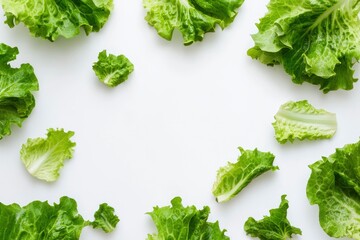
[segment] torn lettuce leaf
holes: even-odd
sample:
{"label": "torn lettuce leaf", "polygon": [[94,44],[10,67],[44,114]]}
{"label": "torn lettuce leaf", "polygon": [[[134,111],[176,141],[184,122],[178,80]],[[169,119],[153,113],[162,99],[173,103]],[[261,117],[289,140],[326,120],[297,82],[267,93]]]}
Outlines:
{"label": "torn lettuce leaf", "polygon": [[348,144],[341,148],[336,149],[336,152],[332,154],[328,157],[324,157],[320,160],[310,165],[311,174],[307,184],[306,193],[310,204],[317,204],[319,208],[319,218],[320,224],[323,229],[329,236],[339,238],[345,237],[360,240],[360,140],[356,143]]}
{"label": "torn lettuce leaf", "polygon": [[0,139],[7,135],[11,135],[11,126],[15,124],[20,127],[25,119],[27,119],[31,113],[35,105],[35,99],[33,95],[33,91],[38,91],[39,87],[38,80],[34,73],[33,67],[29,64],[23,64],[18,68],[12,68],[8,62],[15,60],[18,53],[19,53],[18,48],[9,46],[1,43],[0,46]]}
{"label": "torn lettuce leaf", "polygon": [[63,166],[65,160],[72,158],[74,149],[76,144],[69,139],[75,134],[71,131],[66,132],[62,129],[55,129],[49,128],[47,134],[47,138],[42,138],[28,139],[26,143],[22,145],[20,153],[21,159],[27,170],[31,175],[37,178],[48,182],[52,182],[57,180],[60,174],[59,171]]}
{"label": "torn lettuce leaf", "polygon": [[305,100],[294,102],[290,101],[282,105],[274,117],[276,121],[271,124],[274,126],[276,140],[280,143],[284,144],[288,141],[292,142],[296,139],[301,140],[307,139],[311,140],[320,139],[326,139],[330,138],[335,134],[337,127],[336,115],[325,110],[315,108]]}
{"label": "torn lettuce leaf", "polygon": [[255,43],[254,47],[248,50],[248,55],[268,65],[282,64],[285,70],[291,77],[293,82],[299,84],[306,82],[320,86],[324,93],[334,90],[340,89],[349,90],[353,88],[353,83],[358,80],[353,77],[354,70],[353,68],[354,62],[359,60],[360,54],[360,23],[358,15],[360,10],[360,5],[358,0],[306,0],[302,1],[288,0],[270,0],[268,7],[268,12],[260,21],[257,25],[258,32],[252,36]]}
{"label": "torn lettuce leaf", "polygon": [[[76,200],[65,196],[60,198],[60,202],[51,206],[48,202],[34,201],[23,207],[22,207],[15,203],[14,204],[6,205],[0,203],[0,239],[25,240],[37,240],[41,239],[52,240],[74,240],[79,239],[82,229],[87,226],[91,226],[94,228],[102,228],[106,233],[108,229],[114,229],[119,221],[118,217],[114,214],[113,210],[109,212],[108,208],[113,209],[104,202],[95,215],[95,222],[84,220],[82,216],[78,213]],[[110,223],[112,228],[103,228],[93,224],[97,221]],[[101,219],[97,216],[103,216]],[[102,214],[104,212],[107,214]]]}
{"label": "torn lettuce leaf", "polygon": [[195,206],[190,206],[184,207],[182,204],[182,199],[179,197],[174,197],[171,202],[171,206],[159,207],[154,207],[153,211],[148,213],[154,222],[158,231],[158,234],[149,234],[147,240],[179,239],[184,240],[195,240],[199,239],[208,240],[229,240],[230,238],[224,235],[226,230],[220,230],[219,224],[218,222],[212,223],[207,221],[210,211],[209,207],[205,206],[202,210],[198,210]]}
{"label": "torn lettuce leaf", "polygon": [[241,154],[238,159],[236,163],[229,163],[225,166],[220,168],[217,173],[216,180],[213,186],[212,192],[215,197],[217,202],[223,202],[228,201],[234,197],[243,189],[255,178],[260,175],[270,170],[274,171],[280,169],[276,166],[273,166],[273,162],[275,157],[272,153],[268,152],[262,152],[256,149],[252,150],[244,150],[243,148],[239,147]]}
{"label": "torn lettuce leaf", "polygon": [[93,64],[93,69],[95,73],[99,80],[109,87],[114,87],[118,85],[128,79],[128,76],[132,73],[134,69],[134,65],[130,61],[128,58],[123,55],[118,55],[118,56],[111,54],[107,55],[106,50],[101,51],[98,56],[98,61]]}
{"label": "torn lettuce leaf", "polygon": [[217,24],[223,29],[232,23],[237,14],[237,10],[242,4],[244,0],[219,0],[215,1],[197,0],[143,0],[143,4],[148,13],[145,18],[148,23],[156,29],[159,35],[167,40],[171,40],[174,29],[178,29],[182,33],[184,45],[189,45],[194,42],[203,40],[205,33],[210,32],[214,32]]}
{"label": "torn lettuce leaf", "polygon": [[245,232],[253,237],[256,237],[262,240],[285,240],[291,238],[293,234],[297,234],[301,235],[302,233],[300,229],[296,227],[291,226],[291,225],[287,218],[287,210],[289,206],[288,201],[286,199],[286,195],[281,195],[281,202],[279,208],[272,209],[268,212],[270,212],[270,216],[266,216],[262,219],[257,221],[253,218],[249,217],[247,221],[245,222],[244,227]]}
{"label": "torn lettuce leaf", "polygon": [[94,228],[100,229],[101,228],[104,232],[108,233],[113,231],[119,221],[119,219],[115,214],[115,210],[107,204],[103,203],[104,204],[100,204],[98,211],[96,211],[94,215],[95,219],[91,224]]}
{"label": "torn lettuce leaf", "polygon": [[82,27],[87,35],[92,32],[98,32],[108,20],[110,13],[113,8],[113,0],[81,0],[77,1],[69,0],[56,1],[52,0],[0,0],[0,2],[5,13],[6,19],[5,23],[9,25],[12,28],[19,23],[23,23],[29,30],[32,35],[36,37],[41,37],[54,42],[60,35],[66,38],[71,38],[79,34]]}

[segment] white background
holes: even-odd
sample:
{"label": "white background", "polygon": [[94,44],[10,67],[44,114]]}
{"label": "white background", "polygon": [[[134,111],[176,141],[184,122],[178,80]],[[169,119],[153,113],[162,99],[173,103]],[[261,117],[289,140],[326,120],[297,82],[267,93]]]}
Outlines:
{"label": "white background", "polygon": [[[145,13],[141,1],[121,0],[114,3],[115,7],[105,27],[98,33],[93,33],[86,37],[84,33],[70,40],[61,38],[54,42],[32,37],[22,24],[11,29],[6,24],[0,24],[0,42],[19,47],[20,54],[12,66],[27,62],[32,64],[40,83],[40,91],[35,93],[36,107],[20,129],[14,125],[11,135],[0,141],[0,201],[5,204],[16,203],[23,205],[35,200],[58,202],[60,197],[65,195],[74,198],[78,203],[79,213],[91,221],[100,203],[106,202],[115,208],[121,220],[114,232],[110,234],[88,228],[84,229],[81,239],[145,239],[148,233],[154,233],[156,229],[146,212],[152,211],[152,207],[169,205],[173,197],[182,196],[184,205],[194,205],[201,208],[207,204],[211,209],[209,221],[219,220],[221,229],[227,229],[227,235],[232,239],[251,239],[243,230],[244,221],[252,215],[256,220],[267,214],[269,209],[278,207],[281,195],[286,193],[289,203],[288,218],[293,225],[302,229],[303,235],[294,239],[332,239],[323,232],[318,222],[318,207],[309,205],[305,191],[310,172],[308,165],[334,152],[336,148],[359,140],[359,118],[360,86],[356,84],[354,90],[330,92],[324,95],[316,86],[308,84],[297,85],[292,82],[281,66],[269,67],[251,59],[245,52],[254,45],[250,35],[257,32],[255,24],[266,12],[267,0],[245,1],[232,25],[223,31],[219,28],[213,33],[206,34],[204,40],[187,47],[183,46],[180,33],[176,32],[171,42],[162,39],[144,19]],[[280,105],[290,100],[296,101],[306,99],[317,108],[322,108],[337,114],[338,130],[332,140],[306,141],[282,145],[276,142],[272,126],[273,118]],[[77,144],[73,158],[65,163],[58,181],[50,184],[31,177],[20,162],[19,151],[26,139],[45,136],[47,128],[60,128],[75,131],[73,139]],[[217,204],[211,192],[217,169],[229,162],[235,162],[239,155],[238,146],[272,152],[276,157],[274,162],[281,170],[266,173],[253,181],[236,197],[227,203]],[[112,90],[99,82],[92,70],[92,65],[97,59],[98,53],[105,49],[112,54],[124,54],[135,64],[135,70],[128,80]]]}

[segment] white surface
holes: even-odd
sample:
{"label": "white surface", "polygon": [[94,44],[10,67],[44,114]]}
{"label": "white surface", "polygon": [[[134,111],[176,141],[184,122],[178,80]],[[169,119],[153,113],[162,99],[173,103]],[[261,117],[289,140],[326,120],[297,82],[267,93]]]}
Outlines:
{"label": "white surface", "polygon": [[[340,91],[323,94],[315,85],[294,85],[281,66],[268,67],[248,57],[245,51],[254,45],[250,34],[258,32],[254,24],[265,14],[267,0],[252,1],[246,0],[233,24],[222,32],[218,27],[216,33],[207,33],[204,40],[187,47],[183,46],[180,34],[176,32],[173,41],[169,42],[159,37],[154,29],[144,20],[145,12],[140,1],[123,0],[115,2],[115,7],[106,26],[98,33],[84,34],[69,40],[61,39],[53,43],[46,40],[31,37],[27,29],[21,25],[11,29],[6,24],[0,24],[0,41],[12,46],[18,46],[20,53],[14,65],[26,62],[32,63],[40,83],[40,91],[35,94],[37,104],[32,114],[24,123],[22,128],[13,127],[12,135],[0,141],[0,174],[1,194],[0,201],[7,204],[15,202],[24,205],[34,200],[47,200],[51,203],[56,202],[64,195],[77,199],[80,214],[90,220],[100,203],[106,202],[113,206],[121,220],[115,232],[106,234],[90,229],[84,230],[81,239],[145,239],[147,234],[157,231],[147,214],[156,205],[163,206],[168,205],[173,197],[182,196],[184,205],[195,205],[199,208],[207,204],[211,209],[210,221],[219,220],[221,228],[227,229],[227,235],[232,239],[250,239],[243,230],[244,223],[249,216],[258,219],[279,205],[281,194],[287,194],[289,202],[288,218],[293,225],[302,229],[303,235],[293,239],[330,239],[319,226],[317,206],[310,206],[306,197],[305,190],[310,171],[308,165],[334,152],[335,148],[359,140],[359,117],[360,87],[357,83],[352,91]],[[293,144],[280,145],[275,140],[272,125],[273,117],[280,105],[289,100],[306,99],[316,107],[337,113],[338,131],[331,140],[297,142]],[[44,136],[48,127],[76,131],[73,139],[77,144],[73,159],[66,162],[58,181],[50,184],[36,180],[27,173],[19,158],[20,146],[29,138]],[[266,173],[252,182],[236,198],[225,204],[216,203],[210,191],[218,169],[229,161],[234,162],[239,155],[238,146],[272,152],[276,156],[274,164],[280,167],[279,171]],[[109,89],[97,80],[91,68],[99,52],[104,49],[113,54],[124,54],[135,64],[135,71],[126,82],[113,89]]]}

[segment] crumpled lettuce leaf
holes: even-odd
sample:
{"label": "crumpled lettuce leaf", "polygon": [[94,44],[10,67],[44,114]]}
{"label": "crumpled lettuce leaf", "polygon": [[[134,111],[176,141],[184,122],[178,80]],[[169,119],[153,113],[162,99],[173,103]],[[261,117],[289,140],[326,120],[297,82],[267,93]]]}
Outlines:
{"label": "crumpled lettuce leaf", "polygon": [[67,0],[58,1],[50,0],[0,0],[2,6],[5,13],[6,19],[5,23],[9,25],[9,27],[13,27],[21,22],[27,27],[32,35],[36,37],[41,37],[54,42],[60,35],[66,38],[71,38],[79,34],[82,27],[87,35],[92,32],[98,32],[104,25],[107,21],[113,6],[113,0],[77,0],[79,1]]}
{"label": "crumpled lettuce leaf", "polygon": [[38,81],[34,73],[33,67],[29,64],[23,64],[18,68],[12,68],[9,63],[10,61],[15,60],[18,53],[18,48],[14,47],[14,48],[4,44],[0,44],[0,139],[7,135],[11,135],[11,126],[15,124],[21,127],[23,121],[28,118],[35,105],[35,99],[32,92],[37,91],[39,88]]}
{"label": "crumpled lettuce leaf", "polygon": [[42,138],[28,139],[26,143],[22,145],[21,152],[20,150],[21,159],[27,170],[31,175],[41,180],[52,182],[58,179],[60,170],[63,166],[65,160],[72,158],[74,149],[76,144],[69,139],[75,134],[71,131],[66,132],[62,129],[55,129],[49,128],[47,134],[47,138]]}
{"label": "crumpled lettuce leaf", "polygon": [[302,233],[300,229],[292,226],[291,225],[287,218],[287,210],[289,206],[288,201],[286,199],[286,195],[281,195],[281,202],[279,208],[272,209],[268,212],[270,212],[270,216],[264,216],[264,218],[258,221],[251,217],[245,222],[244,229],[247,233],[253,237],[257,237],[262,240],[285,240],[291,238],[293,234],[297,234],[301,235]]}
{"label": "crumpled lettuce leaf", "polygon": [[286,72],[291,75],[293,82],[299,84],[306,82],[320,86],[324,93],[334,90],[341,89],[349,90],[353,88],[353,83],[357,81],[353,75],[354,71],[353,69],[354,59],[359,61],[360,53],[360,23],[358,15],[360,10],[360,5],[358,0],[306,0],[302,1],[290,0],[271,0],[268,6],[268,13],[262,18],[257,26],[259,31],[252,36],[255,43],[254,47],[248,50],[248,55],[259,60],[267,65],[282,64]]}
{"label": "crumpled lettuce leaf", "polygon": [[317,204],[319,207],[319,218],[320,224],[323,229],[329,236],[338,238],[345,237],[360,240],[360,140],[356,143],[348,144],[341,148],[336,149],[336,152],[332,154],[328,157],[324,157],[320,160],[310,165],[311,173],[310,177],[308,181],[306,190],[308,199],[311,204]]}
{"label": "crumpled lettuce leaf", "polygon": [[93,69],[95,73],[99,80],[109,87],[114,87],[118,85],[128,79],[128,76],[132,73],[134,69],[134,65],[133,65],[128,58],[123,55],[116,56],[112,54],[107,55],[106,50],[101,51],[98,56],[98,61],[93,64]]}
{"label": "crumpled lettuce leaf", "polygon": [[171,202],[172,206],[158,207],[154,207],[153,211],[148,213],[154,222],[158,231],[158,234],[149,234],[147,240],[179,239],[184,240],[196,240],[200,239],[205,240],[229,240],[230,238],[224,235],[226,230],[220,230],[218,222],[212,223],[207,221],[210,211],[209,207],[205,206],[202,210],[198,210],[195,206],[190,206],[184,207],[182,204],[182,199],[179,197],[174,197]]}
{"label": "crumpled lettuce leaf", "polygon": [[[82,216],[78,213],[76,200],[65,196],[60,199],[59,204],[49,205],[47,201],[43,202],[39,201],[34,201],[23,207],[22,207],[15,203],[14,204],[6,205],[0,203],[0,239],[23,240],[37,240],[41,239],[52,240],[74,240],[79,239],[82,229],[87,226],[93,226],[93,228],[103,228],[95,226],[92,222],[84,220]],[[112,215],[106,214],[104,220],[99,220],[95,214],[95,221],[104,221],[111,223],[111,230],[114,229],[119,221],[118,217],[112,213]],[[106,204],[101,204],[105,206],[99,208],[97,215],[101,215],[101,212],[109,212],[108,208],[113,209]],[[107,221],[107,217],[117,220]],[[110,228],[105,228],[104,231],[105,231]]]}
{"label": "crumpled lettuce leaf", "polygon": [[276,121],[271,124],[274,126],[276,140],[280,143],[284,144],[288,141],[292,142],[296,139],[302,140],[307,139],[311,140],[331,138],[335,134],[337,127],[336,115],[325,110],[315,108],[305,100],[294,102],[290,101],[282,105],[274,117]]}
{"label": "crumpled lettuce leaf", "polygon": [[255,178],[260,175],[270,170],[274,171],[280,168],[273,166],[273,162],[275,157],[272,153],[268,152],[262,152],[256,149],[252,150],[244,150],[243,148],[239,147],[241,154],[238,159],[236,163],[229,163],[225,166],[220,168],[217,173],[216,180],[213,186],[212,192],[215,197],[217,202],[223,202],[228,201],[234,197],[243,189]]}
{"label": "crumpled lettuce leaf", "polygon": [[143,0],[143,4],[148,13],[145,18],[148,23],[156,29],[159,35],[167,40],[171,40],[174,29],[178,29],[181,33],[183,37],[184,45],[189,45],[196,41],[202,41],[206,32],[214,32],[217,24],[223,29],[232,23],[237,14],[237,10],[242,4],[244,0],[219,0],[215,1],[199,0]]}
{"label": "crumpled lettuce leaf", "polygon": [[115,210],[107,204],[103,203],[104,204],[100,204],[98,211],[96,211],[94,215],[95,219],[91,224],[94,228],[101,229],[105,232],[108,233],[113,231],[119,221],[119,219],[115,214]]}

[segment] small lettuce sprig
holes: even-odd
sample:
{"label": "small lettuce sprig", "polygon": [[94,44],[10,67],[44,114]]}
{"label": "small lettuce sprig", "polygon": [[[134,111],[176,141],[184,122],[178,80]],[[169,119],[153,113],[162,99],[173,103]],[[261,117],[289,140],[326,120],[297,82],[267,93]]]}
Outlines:
{"label": "small lettuce sprig", "polygon": [[302,231],[298,228],[292,226],[287,218],[287,210],[289,206],[288,201],[286,199],[286,195],[281,195],[281,202],[279,207],[274,209],[269,210],[271,216],[264,216],[264,218],[258,221],[251,217],[250,216],[244,225],[244,229],[247,233],[253,237],[257,237],[262,240],[285,240],[291,238],[293,234],[297,234],[301,235]]}

